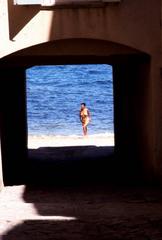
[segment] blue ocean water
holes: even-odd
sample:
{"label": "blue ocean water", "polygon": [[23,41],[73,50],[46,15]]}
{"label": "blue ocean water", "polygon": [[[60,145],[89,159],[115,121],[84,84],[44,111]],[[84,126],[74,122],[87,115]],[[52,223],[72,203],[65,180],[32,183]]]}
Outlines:
{"label": "blue ocean water", "polygon": [[28,127],[28,135],[82,135],[82,129],[79,117],[80,103],[84,101],[90,111],[92,120],[88,127],[89,134],[100,134],[113,133],[114,129],[113,118],[113,93],[112,72],[112,68],[110,65],[102,64],[90,64],[86,65],[69,65],[47,66],[37,66],[27,69],[26,73],[27,81],[27,105]]}

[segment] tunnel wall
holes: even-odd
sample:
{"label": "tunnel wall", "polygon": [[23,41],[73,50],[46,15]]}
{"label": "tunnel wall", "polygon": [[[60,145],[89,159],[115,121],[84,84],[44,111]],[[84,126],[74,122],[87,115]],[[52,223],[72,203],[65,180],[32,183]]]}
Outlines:
{"label": "tunnel wall", "polygon": [[[155,163],[153,160],[154,144],[152,135],[154,134],[153,123],[153,117],[152,113],[153,109],[151,105],[150,99],[152,99],[152,94],[150,72],[150,60],[142,62],[140,60],[136,62],[130,60],[129,63],[116,65],[114,67],[114,116],[116,152],[118,158],[119,164],[123,172],[125,172],[131,177],[133,173],[138,178],[137,174],[141,174],[142,172],[144,178],[153,179],[155,175]],[[140,169],[141,173],[137,171]]]}
{"label": "tunnel wall", "polygon": [[2,159],[4,182],[5,184],[12,183],[20,183],[20,180],[23,181],[24,175],[24,171],[26,167],[27,149],[27,130],[26,107],[26,96],[25,73],[25,69],[17,68],[0,68],[1,90],[1,97],[3,94],[3,101],[1,101],[1,133],[2,155]]}

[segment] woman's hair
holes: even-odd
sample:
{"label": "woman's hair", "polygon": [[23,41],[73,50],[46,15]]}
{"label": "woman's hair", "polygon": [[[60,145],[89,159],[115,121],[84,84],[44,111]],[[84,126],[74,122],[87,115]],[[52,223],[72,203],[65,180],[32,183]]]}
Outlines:
{"label": "woman's hair", "polygon": [[84,103],[82,103],[80,104],[86,106],[86,104]]}

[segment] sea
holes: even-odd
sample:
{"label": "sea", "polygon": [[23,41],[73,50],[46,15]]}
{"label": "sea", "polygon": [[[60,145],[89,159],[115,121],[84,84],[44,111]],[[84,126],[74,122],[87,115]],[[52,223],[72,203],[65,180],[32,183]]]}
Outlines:
{"label": "sea", "polygon": [[35,66],[26,70],[27,86],[27,108],[28,130],[28,135],[37,135],[35,136],[43,135],[66,136],[82,136],[82,128],[79,116],[80,104],[84,101],[91,114],[91,121],[88,127],[88,135],[102,135],[113,134],[114,130],[113,95],[113,87],[112,66],[105,64],[83,64],[81,65],[57,65],[53,66],[49,65],[45,66]]}

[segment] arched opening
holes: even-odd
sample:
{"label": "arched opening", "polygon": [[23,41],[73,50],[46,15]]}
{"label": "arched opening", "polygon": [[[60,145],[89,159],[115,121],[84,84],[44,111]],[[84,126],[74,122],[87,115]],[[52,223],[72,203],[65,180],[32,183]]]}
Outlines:
{"label": "arched opening", "polygon": [[[150,62],[148,56],[135,50],[117,44],[104,41],[94,40],[74,40],[59,41],[54,44],[52,42],[23,50],[5,59],[1,65],[1,73],[3,81],[3,91],[14,100],[6,105],[4,105],[2,111],[3,115],[2,128],[2,143],[3,165],[4,178],[6,183],[16,181],[24,178],[24,181],[43,181],[49,179],[50,182],[55,181],[61,177],[65,177],[63,181],[69,178],[69,172],[74,182],[77,177],[85,176],[90,179],[93,174],[93,178],[98,180],[98,172],[104,181],[112,176],[116,180],[145,177],[144,171],[148,172],[151,171],[151,157],[148,150],[149,142],[151,138],[149,134],[151,121],[150,112],[150,108],[148,100],[151,93],[149,80],[150,74]],[[26,79],[25,72],[27,68],[36,65],[57,65],[59,64],[109,64],[113,66],[114,96],[114,122],[115,144],[115,153],[112,157],[112,149],[103,156],[101,156],[95,161],[97,154],[92,150],[92,158],[88,158],[89,162],[87,162],[87,158],[79,159],[80,154],[83,149],[79,146],[77,157],[74,153],[74,149],[71,150],[75,159],[77,158],[80,162],[72,161],[67,161],[62,157],[61,168],[57,160],[51,169],[51,158],[47,160],[50,163],[47,169],[43,163],[38,169],[38,158],[35,154],[35,162],[29,164],[30,154],[27,154],[27,132],[26,89]],[[61,157],[61,152],[59,148],[55,156]],[[68,151],[64,154],[68,157]],[[11,89],[7,88],[10,83]],[[12,77],[14,81],[10,82]],[[52,170],[50,175],[49,170]],[[42,173],[44,174],[42,179]],[[6,110],[11,109],[11,111]]]}

